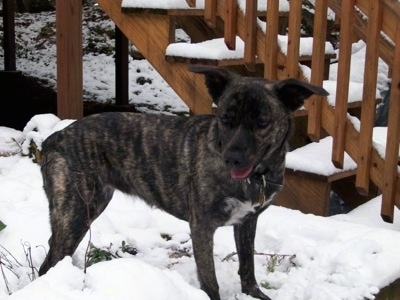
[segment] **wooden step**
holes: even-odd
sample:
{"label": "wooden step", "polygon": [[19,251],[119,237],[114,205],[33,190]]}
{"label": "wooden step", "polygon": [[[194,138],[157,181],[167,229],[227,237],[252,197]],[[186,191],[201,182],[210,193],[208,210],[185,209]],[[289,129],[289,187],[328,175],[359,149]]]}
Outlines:
{"label": "wooden step", "polygon": [[353,208],[367,201],[378,194],[378,190],[371,191],[371,194],[367,196],[362,196],[357,193],[354,183],[357,164],[346,154],[344,169],[337,169],[331,161],[332,137],[326,137],[318,143],[312,143],[287,153],[286,160],[285,179],[285,183],[281,192],[276,195],[275,200],[275,204],[294,209],[298,209],[304,213],[310,213],[323,216],[328,216],[330,208],[330,196],[332,191],[336,192],[339,196],[349,207]]}
{"label": "wooden step", "polygon": [[[171,62],[194,64],[201,64],[219,66],[225,66],[240,65],[244,63],[244,41],[237,36],[236,39],[236,50],[229,50],[223,38],[219,38],[198,43],[171,43],[166,50],[166,61]],[[310,39],[304,38],[301,44],[300,53],[306,53],[299,56],[300,63],[310,66],[311,62],[311,55],[303,48],[309,48]],[[330,60],[336,58],[336,55],[331,48],[328,47],[328,51],[326,55],[326,77],[329,77],[329,68]],[[257,59],[256,63],[261,63],[261,61]],[[286,48],[282,47],[284,53]],[[283,40],[286,39],[282,35]],[[282,45],[285,43],[282,40]]]}

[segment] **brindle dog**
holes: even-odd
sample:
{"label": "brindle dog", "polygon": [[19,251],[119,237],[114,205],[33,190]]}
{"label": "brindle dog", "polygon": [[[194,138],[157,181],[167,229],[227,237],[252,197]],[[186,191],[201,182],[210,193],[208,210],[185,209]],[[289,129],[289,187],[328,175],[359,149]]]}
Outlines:
{"label": "brindle dog", "polygon": [[105,209],[117,189],[125,193],[138,196],[148,203],[189,222],[199,281],[202,289],[214,300],[220,299],[213,258],[213,234],[219,226],[233,225],[238,258],[242,292],[260,299],[269,299],[258,287],[254,273],[254,242],[258,215],[269,206],[274,195],[281,189],[284,178],[284,166],[288,140],[293,128],[292,113],[301,106],[306,98],[313,94],[328,95],[324,89],[293,79],[278,81],[268,81],[262,78],[244,78],[223,68],[196,66],[189,69],[194,72],[204,74],[209,92],[218,108],[218,114],[187,117],[125,113],[105,113],[84,118],[47,138],[42,145],[43,153],[42,171],[45,191],[49,200],[50,218],[52,233],[49,252],[38,273],[44,274],[65,256],[73,254],[91,224]]}

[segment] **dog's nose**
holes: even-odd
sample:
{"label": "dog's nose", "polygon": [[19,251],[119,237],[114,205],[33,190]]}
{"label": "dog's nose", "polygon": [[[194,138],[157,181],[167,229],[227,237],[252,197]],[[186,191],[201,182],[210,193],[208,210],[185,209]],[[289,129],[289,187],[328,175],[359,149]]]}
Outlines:
{"label": "dog's nose", "polygon": [[240,168],[242,165],[244,161],[244,158],[243,151],[237,150],[232,150],[228,152],[227,152],[225,156],[225,163],[232,168]]}

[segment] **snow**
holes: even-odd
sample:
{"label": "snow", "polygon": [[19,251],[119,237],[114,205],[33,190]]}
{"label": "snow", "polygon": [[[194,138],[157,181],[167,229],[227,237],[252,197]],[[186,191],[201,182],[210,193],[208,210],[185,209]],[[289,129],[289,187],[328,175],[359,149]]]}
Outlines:
{"label": "snow", "polygon": [[[302,37],[300,38],[299,51],[299,55],[302,56],[311,56],[312,54],[313,42],[313,38],[311,37]],[[288,36],[280,35],[278,35],[278,43],[279,47],[284,54],[287,54],[288,42]],[[325,44],[325,53],[328,54],[335,54],[334,48],[333,47],[331,43],[327,42]]]}
{"label": "snow", "polygon": [[[186,0],[154,0],[150,1],[146,0],[122,0],[121,6],[124,8],[142,8],[165,9],[188,9],[190,8]],[[289,12],[289,2],[286,0],[279,0],[279,12]],[[258,1],[258,11],[266,11],[268,1]],[[238,3],[239,8],[245,13],[246,0],[239,0]],[[204,0],[196,0],[196,9],[204,9]]]}
{"label": "snow", "polygon": [[311,143],[287,153],[286,158],[286,167],[294,170],[295,171],[301,171],[328,176],[341,172],[351,170],[355,170],[357,166],[347,153],[345,153],[344,160],[343,169],[336,168],[331,161],[332,137],[329,136],[322,139],[318,142]]}
{"label": "snow", "polygon": [[[23,250],[30,246],[34,266],[38,268],[44,258],[50,231],[48,216],[47,200],[42,189],[42,182],[39,166],[26,156],[0,157],[0,219],[8,226],[0,233],[1,257],[3,263],[5,257],[12,262],[17,276],[3,268],[12,295],[8,296],[4,281],[0,280],[0,298],[5,300],[40,299],[128,299],[132,294],[137,299],[208,299],[200,289],[196,274],[188,223],[179,220],[157,209],[149,207],[140,200],[117,192],[106,211],[93,223],[91,230],[91,242],[98,247],[119,254],[121,258],[92,265],[83,273],[84,255],[89,239],[87,235],[72,258],[66,257],[45,275],[30,282],[30,269]],[[382,288],[400,276],[400,261],[397,250],[400,246],[400,215],[396,208],[394,225],[385,223],[379,217],[380,196],[348,214],[331,217],[319,217],[280,207],[272,206],[259,217],[256,241],[256,274],[258,282],[270,288],[263,290],[273,299],[370,299]],[[222,299],[252,299],[240,293],[240,284],[237,272],[237,257],[231,253],[235,251],[232,226],[219,228],[215,235],[215,261]],[[271,257],[265,254],[288,255],[271,271],[267,271]],[[136,248],[138,253],[134,256],[119,251],[122,241]]]}
{"label": "snow", "polygon": [[[37,269],[44,259],[50,235],[48,202],[43,190],[40,167],[26,155],[31,140],[38,145],[51,133],[69,125],[73,120],[59,120],[54,114],[37,115],[29,122],[23,132],[0,126],[0,220],[8,226],[0,232],[0,298],[5,300],[48,299],[84,300],[127,299],[209,299],[199,287],[188,224],[158,209],[149,207],[139,199],[116,192],[109,206],[95,222],[73,256],[61,261],[45,275],[37,279],[37,273],[33,273],[27,257],[31,259],[33,266]],[[379,290],[400,277],[400,211],[395,209],[394,224],[384,223],[380,216],[381,197],[377,197],[347,214],[325,217],[320,217],[273,205],[260,216],[256,235],[256,277],[264,292],[274,299],[292,300],[347,299],[372,299]],[[155,112],[163,111],[165,106],[171,106],[170,112],[188,110],[146,60],[130,60],[131,103],[142,105],[142,111]],[[55,83],[55,47],[45,43],[42,50],[35,45],[35,38],[43,22],[50,22],[55,15],[47,12],[38,23],[29,15],[17,15],[17,25],[23,21],[26,26],[17,26],[17,36],[29,50],[26,56],[17,58],[17,68],[29,74],[47,79],[51,85]],[[240,282],[237,272],[238,264],[231,225],[218,229],[214,238],[214,257],[222,299],[235,300],[248,300],[253,298],[240,293]],[[84,79],[86,95],[94,96],[100,102],[110,101],[114,96],[114,61],[111,55],[85,53],[84,58]],[[362,83],[365,48],[364,42],[354,44],[351,80],[349,102],[360,100],[360,88],[356,83]],[[83,271],[86,250],[89,241],[98,247],[121,257],[95,264]],[[331,142],[326,138],[307,154],[328,164]],[[374,145],[384,154],[386,128],[374,128]],[[378,81],[380,90],[386,87],[388,67],[380,61]],[[331,82],[336,80],[337,68],[333,63],[329,80],[323,84],[334,96],[336,88]],[[298,152],[288,153],[287,165],[300,170],[303,159],[295,158]],[[328,171],[332,166],[307,162],[305,170],[311,167]],[[123,252],[120,246],[124,243],[136,248],[136,256]],[[139,85],[136,80],[141,76],[151,79],[152,84]],[[150,1],[178,5],[186,1]],[[353,162],[346,159],[347,168],[354,168]],[[351,118],[355,124],[360,121]]]}
{"label": "snow", "polygon": [[244,42],[240,37],[236,37],[236,50],[229,50],[226,45],[223,38],[208,40],[203,42],[195,43],[173,43],[168,46],[166,50],[166,55],[173,56],[182,57],[186,57],[204,59],[212,59],[216,60],[227,59],[243,59],[244,55]]}
{"label": "snow", "polygon": [[[121,7],[126,8],[142,8],[165,9],[191,9],[186,1],[187,0],[154,0],[150,1],[146,0],[122,0]],[[204,0],[196,0],[196,7],[194,8],[200,9],[204,9]]]}

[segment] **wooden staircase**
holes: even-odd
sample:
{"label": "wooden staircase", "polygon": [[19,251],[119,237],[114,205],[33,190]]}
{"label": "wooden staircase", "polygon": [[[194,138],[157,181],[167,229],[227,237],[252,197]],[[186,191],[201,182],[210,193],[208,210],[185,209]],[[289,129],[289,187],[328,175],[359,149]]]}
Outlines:
{"label": "wooden staircase", "polygon": [[[393,41],[400,41],[400,2],[386,0],[353,0],[349,1],[331,0],[316,0],[312,54],[307,56],[308,64],[311,68],[311,75],[304,74],[301,64],[306,59],[299,54],[302,0],[291,0],[289,12],[279,12],[278,1],[269,1],[265,11],[257,10],[257,1],[245,0],[245,9],[239,9],[236,0],[206,0],[203,8],[193,8],[196,1],[188,1],[187,8],[121,8],[121,0],[96,0],[100,6],[181,98],[187,105],[193,114],[212,113],[212,104],[202,77],[187,71],[187,63],[197,63],[222,65],[251,76],[257,75],[270,79],[281,79],[289,77],[296,77],[321,86],[326,75],[330,57],[326,52],[325,38],[328,7],[334,11],[341,25],[341,33],[340,54],[335,107],[328,103],[323,97],[315,96],[309,99],[305,105],[307,109],[297,114],[306,119],[300,125],[314,142],[329,134],[333,137],[332,152],[332,161],[339,169],[343,167],[343,159],[345,151],[357,163],[355,183],[358,191],[367,196],[371,186],[382,192],[383,196],[381,216],[387,221],[392,221],[394,206],[400,207],[400,177],[398,169],[400,133],[400,68],[400,44]],[[198,60],[185,57],[165,56],[167,47],[175,41],[175,31],[177,27],[184,29],[195,43],[222,37],[228,48],[234,49],[237,35],[244,41],[244,51],[243,58],[232,60]],[[372,130],[376,104],[376,86],[377,60],[380,56],[389,66],[391,71],[392,85],[389,122],[385,158],[372,146]],[[366,64],[363,96],[358,104],[362,112],[360,125],[358,129],[347,116],[350,107],[347,103],[351,54],[351,45],[355,36],[366,41],[368,59]],[[288,39],[287,50],[283,51],[278,43],[277,34],[288,27]],[[268,20],[266,30],[261,24],[260,19]]]}

